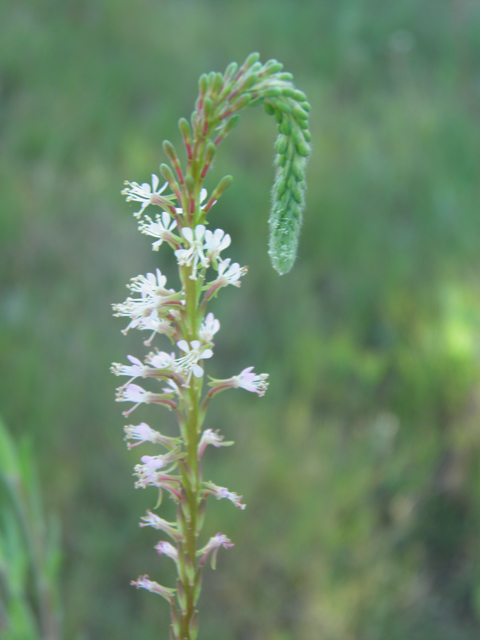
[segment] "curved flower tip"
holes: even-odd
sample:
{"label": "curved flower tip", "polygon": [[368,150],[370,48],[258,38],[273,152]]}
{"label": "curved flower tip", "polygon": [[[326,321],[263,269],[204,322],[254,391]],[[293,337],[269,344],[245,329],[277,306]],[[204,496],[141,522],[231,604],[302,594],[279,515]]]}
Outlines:
{"label": "curved flower tip", "polygon": [[137,581],[133,581],[129,584],[138,588],[143,588],[153,593],[156,593],[164,598],[172,604],[175,594],[175,590],[165,587],[161,585],[156,582],[150,580],[148,575],[140,576]]}
{"label": "curved flower tip", "polygon": [[178,558],[178,552],[176,548],[168,542],[164,541],[160,541],[156,546],[155,544],[155,548],[160,555],[165,555],[171,558],[176,562]]}

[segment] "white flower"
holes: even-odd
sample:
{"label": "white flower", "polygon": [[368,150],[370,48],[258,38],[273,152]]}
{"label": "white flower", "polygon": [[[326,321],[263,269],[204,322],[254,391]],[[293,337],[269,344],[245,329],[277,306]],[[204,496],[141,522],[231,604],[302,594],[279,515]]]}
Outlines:
{"label": "white flower", "polygon": [[209,230],[206,230],[205,235],[205,241],[204,248],[207,252],[210,260],[215,261],[219,258],[220,252],[227,248],[231,243],[231,239],[230,235],[225,233],[222,229],[216,229],[213,233]]}
{"label": "white flower", "polygon": [[147,215],[146,221],[140,223],[139,228],[142,233],[158,238],[158,240],[152,243],[153,250],[157,251],[165,239],[168,242],[174,238],[170,232],[178,225],[175,220],[171,221],[171,217],[169,213],[164,211],[161,215],[157,215],[154,223]]}
{"label": "white flower", "polygon": [[141,209],[133,215],[139,219],[146,207],[152,204],[155,196],[159,196],[166,188],[168,184],[167,182],[159,189],[157,190],[159,183],[159,177],[152,173],[152,187],[147,182],[140,185],[138,183],[125,181],[125,185],[129,185],[122,191],[122,195],[125,195],[127,201],[137,201],[142,203]]}
{"label": "white flower", "polygon": [[191,278],[195,280],[197,276],[196,274],[199,263],[204,268],[208,267],[209,263],[203,252],[203,240],[205,232],[205,226],[201,224],[196,226],[194,231],[189,227],[184,227],[181,233],[188,244],[188,248],[175,250],[175,254],[178,264],[192,266],[192,271]]}
{"label": "white flower", "polygon": [[268,382],[265,381],[268,379],[268,374],[263,374],[257,375],[253,373],[253,367],[248,367],[241,372],[238,376],[233,376],[232,381],[234,382],[233,386],[236,388],[240,387],[251,392],[257,393],[260,397],[264,395],[268,387]]}
{"label": "white flower", "polygon": [[158,352],[153,354],[149,354],[146,358],[146,361],[153,367],[157,369],[165,369],[170,370],[173,372],[175,368],[175,353],[169,354],[165,352]]}
{"label": "white flower", "polygon": [[154,581],[150,581],[148,575],[144,575],[139,577],[137,581],[132,581],[131,585],[138,588],[142,588],[146,589],[151,592],[156,593],[164,598],[173,605],[174,601],[175,591],[172,589],[163,586]]}
{"label": "white flower", "polygon": [[192,374],[196,377],[199,378],[203,376],[203,368],[197,363],[201,359],[211,358],[214,352],[209,348],[205,348],[200,341],[194,340],[189,343],[185,340],[180,340],[176,345],[187,354],[175,361],[185,372],[187,376],[184,386],[187,386]]}
{"label": "white flower", "polygon": [[240,277],[246,274],[248,270],[248,267],[241,267],[237,262],[230,265],[231,259],[227,259],[218,262],[218,278],[210,283],[207,291],[205,294],[205,299],[209,300],[216,291],[220,288],[231,284],[237,287],[240,287]]}
{"label": "white flower", "polygon": [[240,267],[239,263],[233,263],[230,267],[230,258],[220,262],[218,268],[218,273],[219,277],[217,281],[220,283],[220,286],[227,286],[229,283],[240,288],[240,282],[239,280],[241,276],[246,274],[248,268],[244,267]]}
{"label": "white flower", "polygon": [[209,495],[214,495],[218,499],[226,498],[231,501],[234,505],[242,510],[246,508],[246,505],[241,502],[242,497],[233,492],[230,492],[227,488],[218,486],[211,482],[207,482],[205,485],[207,489]]}
{"label": "white flower", "polygon": [[202,323],[199,330],[199,336],[203,341],[208,343],[213,344],[213,336],[218,332],[220,328],[220,324],[218,320],[219,319],[215,319],[213,313],[209,313],[206,318]]}
{"label": "white flower", "polygon": [[156,274],[150,273],[132,278],[131,282],[127,287],[134,293],[140,293],[140,298],[128,297],[124,303],[113,305],[115,317],[126,316],[132,319],[128,326],[122,331],[125,335],[131,328],[150,329],[156,331],[168,333],[172,328],[160,323],[160,315],[167,315],[170,310],[164,307],[176,302],[179,295],[172,289],[166,290],[166,278],[158,268]]}

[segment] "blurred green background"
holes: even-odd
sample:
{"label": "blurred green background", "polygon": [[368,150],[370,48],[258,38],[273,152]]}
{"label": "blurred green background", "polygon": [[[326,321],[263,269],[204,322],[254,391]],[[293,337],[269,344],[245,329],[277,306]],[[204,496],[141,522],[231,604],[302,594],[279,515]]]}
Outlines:
{"label": "blurred green background", "polygon": [[[266,251],[275,123],[259,109],[248,111],[221,150],[207,185],[212,188],[224,173],[234,174],[234,184],[212,211],[211,225],[225,229],[234,239],[227,255],[250,268],[240,290],[229,288],[210,306],[223,325],[208,372],[220,378],[252,365],[271,374],[271,387],[263,400],[243,392],[224,394],[212,406],[209,424],[237,442],[234,448],[207,451],[205,477],[243,495],[248,507],[244,513],[223,502],[211,502],[205,535],[223,531],[236,543],[234,549],[220,552],[218,570],[205,574],[200,637],[221,640],[476,640],[480,633],[480,212],[480,5],[473,0],[270,0],[257,2],[209,0],[4,0],[0,5],[0,414],[16,440],[31,438],[47,510],[58,515],[62,524],[63,565],[60,586],[65,640],[149,640],[166,637],[168,606],[154,595],[134,590],[128,583],[142,573],[171,586],[173,569],[153,551],[158,534],[138,528],[139,517],[155,499],[154,492],[134,491],[131,473],[141,451],[127,452],[123,439],[121,407],[113,401],[118,380],[109,373],[109,363],[145,353],[140,333],[121,336],[125,321],[111,318],[111,303],[126,299],[126,281],[157,266],[169,274],[174,267],[168,250],[152,254],[149,240],[137,233],[131,206],[120,195],[124,180],[146,181],[164,159],[160,144],[166,137],[179,144],[178,117],[191,115],[200,73],[223,69],[258,49],[262,60],[278,58],[310,99],[313,152],[308,170],[309,190],[299,257],[292,272],[280,278],[270,267]],[[148,406],[133,417],[155,423]],[[167,432],[171,417],[156,413]]]}

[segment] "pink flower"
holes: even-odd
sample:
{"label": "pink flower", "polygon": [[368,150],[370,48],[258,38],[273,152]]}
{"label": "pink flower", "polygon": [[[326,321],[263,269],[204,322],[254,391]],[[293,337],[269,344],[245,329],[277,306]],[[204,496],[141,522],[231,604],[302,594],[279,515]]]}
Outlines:
{"label": "pink flower", "polygon": [[241,502],[242,497],[237,494],[233,492],[230,492],[227,488],[218,486],[211,482],[207,482],[205,485],[207,489],[206,495],[214,495],[217,499],[221,499],[225,498],[231,501],[234,505],[242,510],[246,508],[246,505]]}
{"label": "pink flower", "polygon": [[134,444],[128,443],[128,449],[146,442],[150,442],[162,445],[169,449],[173,449],[178,445],[179,441],[178,439],[174,439],[163,435],[157,431],[154,430],[147,424],[143,422],[138,425],[128,425],[124,427],[125,435],[125,440],[139,440]]}
{"label": "pink flower", "polygon": [[241,372],[238,376],[234,376],[232,379],[236,383],[233,385],[236,389],[240,387],[251,392],[257,393],[260,397],[264,395],[268,387],[268,383],[266,381],[268,377],[268,374],[263,374],[257,375],[253,373],[253,367],[248,367]]}
{"label": "pink flower", "polygon": [[139,577],[137,581],[133,581],[129,584],[138,588],[143,588],[153,593],[157,593],[163,597],[172,604],[174,603],[175,590],[165,587],[164,587],[153,581],[150,581],[148,575],[144,575]]}
{"label": "pink flower", "polygon": [[142,527],[150,526],[157,530],[162,530],[172,537],[173,539],[178,540],[180,537],[177,532],[175,524],[168,522],[160,517],[149,510],[147,510],[147,515],[141,517],[142,522],[139,523],[139,526]]}
{"label": "pink flower", "polygon": [[219,435],[218,431],[213,431],[212,429],[208,429],[203,432],[199,442],[198,449],[198,458],[201,458],[207,445],[210,444],[216,447],[234,445],[233,441],[223,442],[223,436]]}
{"label": "pink flower", "polygon": [[211,559],[211,563],[212,569],[216,569],[216,559],[219,547],[229,548],[234,546],[228,538],[224,534],[218,533],[213,537],[209,541],[201,550],[197,551],[197,555],[201,557],[200,564],[202,567],[211,551],[213,551]]}
{"label": "pink flower", "polygon": [[132,362],[132,366],[124,365],[117,363],[113,363],[111,368],[111,372],[118,376],[121,375],[126,375],[131,376],[130,379],[124,386],[126,386],[138,377],[141,377],[143,373],[143,363],[139,359],[129,355],[128,354],[127,359]]}
{"label": "pink flower", "polygon": [[164,541],[160,541],[155,547],[159,554],[165,555],[171,558],[176,562],[178,558],[178,550],[169,543]]}

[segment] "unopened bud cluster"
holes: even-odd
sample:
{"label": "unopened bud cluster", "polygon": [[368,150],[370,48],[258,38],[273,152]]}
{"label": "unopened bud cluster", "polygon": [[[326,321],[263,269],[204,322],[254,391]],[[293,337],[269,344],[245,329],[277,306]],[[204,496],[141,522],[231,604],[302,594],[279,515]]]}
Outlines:
{"label": "unopened bud cluster", "polygon": [[[234,546],[222,532],[200,543],[208,496],[228,500],[241,509],[245,508],[242,497],[203,478],[202,461],[207,445],[217,448],[234,444],[223,440],[223,435],[204,426],[208,406],[213,397],[224,390],[241,388],[263,397],[268,386],[268,374],[257,374],[249,367],[227,379],[210,378],[207,391],[203,391],[206,364],[214,355],[214,338],[221,324],[206,307],[221,289],[230,285],[239,287],[248,269],[224,256],[231,243],[231,236],[221,229],[209,230],[206,216],[233,179],[229,176],[222,178],[209,197],[202,184],[213,163],[218,145],[238,123],[238,112],[244,107],[261,103],[277,119],[279,134],[276,145],[276,174],[270,223],[271,230],[270,253],[275,267],[281,274],[289,269],[294,260],[304,200],[306,160],[309,152],[308,112],[310,108],[304,95],[293,87],[290,74],[282,73],[282,64],[272,60],[263,65],[258,60],[258,54],[251,54],[240,68],[233,62],[224,72],[202,75],[199,82],[199,95],[190,122],[183,118],[178,122],[187,157],[184,165],[172,142],[164,141],[163,148],[169,163],[159,166],[166,183],[160,187],[160,178],[153,173],[151,184],[127,182],[123,193],[128,201],[139,202],[140,208],[134,213],[141,233],[153,238],[152,247],[156,252],[163,244],[172,250],[178,264],[179,286],[171,289],[160,270],[133,278],[127,286],[130,292],[125,302],[114,305],[114,315],[129,318],[123,334],[134,328],[147,333],[144,345],[148,348],[143,357],[127,356],[128,364],[114,363],[111,372],[128,380],[117,389],[117,401],[131,404],[124,414],[127,418],[142,404],[158,405],[175,413],[179,428],[176,436],[165,435],[144,422],[125,426],[125,437],[129,448],[147,444],[161,449],[143,455],[134,468],[135,488],[154,487],[158,494],[155,510],[159,508],[165,492],[176,506],[176,519],[169,523],[151,509],[141,518],[140,527],[153,527],[171,540],[160,540],[155,547],[158,554],[169,558],[175,565],[178,577],[175,588],[161,586],[144,574],[131,584],[162,596],[169,602],[171,610],[170,640],[196,640],[199,623],[197,606],[201,588],[203,567],[208,557],[214,569],[219,549]],[[156,214],[150,214],[151,206],[157,207]]]}

